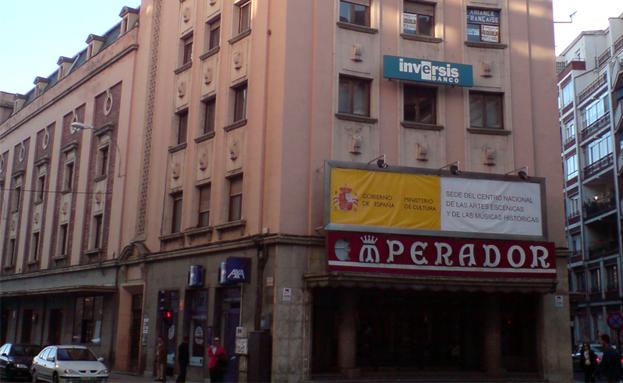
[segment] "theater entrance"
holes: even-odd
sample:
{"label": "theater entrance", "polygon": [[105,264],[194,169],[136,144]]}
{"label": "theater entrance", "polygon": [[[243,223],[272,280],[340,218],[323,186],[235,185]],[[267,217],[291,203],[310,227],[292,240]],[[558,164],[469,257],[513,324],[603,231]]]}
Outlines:
{"label": "theater entrance", "polygon": [[[368,376],[399,376],[420,375],[427,372],[490,374],[494,375],[510,372],[537,372],[536,357],[536,296],[528,294],[499,294],[456,292],[426,292],[409,290],[336,288],[316,288],[313,295],[312,373],[318,375],[336,374],[347,377]],[[508,306],[501,302],[514,302]]]}

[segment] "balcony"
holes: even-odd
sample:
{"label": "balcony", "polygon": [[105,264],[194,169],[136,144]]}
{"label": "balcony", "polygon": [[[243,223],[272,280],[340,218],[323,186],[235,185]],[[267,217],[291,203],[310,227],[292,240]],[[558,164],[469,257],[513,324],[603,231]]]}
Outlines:
{"label": "balcony", "polygon": [[598,58],[598,66],[600,67],[607,63],[611,56],[610,48],[607,48]]}
{"label": "balcony", "polygon": [[611,198],[606,198],[597,200],[593,200],[589,202],[584,204],[584,215],[587,220],[611,211],[612,210],[616,209],[616,204],[614,198],[610,197]]}
{"label": "balcony", "polygon": [[593,246],[593,247],[589,248],[589,258],[592,259],[601,258],[618,252],[618,240],[613,240],[608,242],[604,242]]}
{"label": "balcony", "polygon": [[581,262],[583,259],[583,254],[580,252],[574,252],[569,258],[568,263],[572,264],[573,263]]}
{"label": "balcony", "polygon": [[572,212],[567,215],[567,226],[570,226],[579,222],[580,220],[580,212],[578,211],[574,211],[576,212]]}
{"label": "balcony", "polygon": [[613,165],[613,154],[611,153],[606,156],[595,162],[583,168],[583,172],[584,180],[585,180],[594,175],[604,170]]}
{"label": "balcony", "polygon": [[575,142],[575,134],[574,136],[568,137],[564,139],[563,146],[564,150],[568,150],[570,148],[574,146]]}
{"label": "balcony", "polygon": [[606,113],[590,125],[584,129],[580,133],[581,141],[585,141],[588,138],[595,133],[608,126],[610,119],[610,113],[606,112]]}
{"label": "balcony", "polygon": [[615,54],[619,52],[619,51],[623,49],[623,36],[622,34],[614,43],[614,50]]}
{"label": "balcony", "polygon": [[591,83],[580,92],[578,98],[578,103],[581,103],[587,99],[596,91],[602,86],[606,83],[606,75],[604,74],[605,75],[601,76]]}

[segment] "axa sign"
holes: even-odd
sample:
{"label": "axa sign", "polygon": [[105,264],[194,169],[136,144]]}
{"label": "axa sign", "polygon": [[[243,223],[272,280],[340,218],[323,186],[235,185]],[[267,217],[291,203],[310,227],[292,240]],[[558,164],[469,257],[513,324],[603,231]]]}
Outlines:
{"label": "axa sign", "polygon": [[221,262],[219,284],[228,284],[245,283],[250,281],[250,258],[230,257],[225,261]]}
{"label": "axa sign", "polygon": [[439,84],[455,86],[469,87],[473,86],[473,71],[471,65],[404,57],[384,55],[384,78]]}

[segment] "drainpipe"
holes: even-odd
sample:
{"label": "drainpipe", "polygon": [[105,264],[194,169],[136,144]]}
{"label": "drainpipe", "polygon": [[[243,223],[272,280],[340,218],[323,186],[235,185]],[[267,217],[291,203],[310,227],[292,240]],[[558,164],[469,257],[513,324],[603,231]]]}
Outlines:
{"label": "drainpipe", "polygon": [[261,324],[261,318],[263,302],[263,280],[264,270],[266,263],[267,259],[267,255],[265,253],[265,248],[262,237],[256,237],[254,241],[256,248],[257,272],[256,295],[256,301],[254,317],[254,330],[256,331],[260,330]]}

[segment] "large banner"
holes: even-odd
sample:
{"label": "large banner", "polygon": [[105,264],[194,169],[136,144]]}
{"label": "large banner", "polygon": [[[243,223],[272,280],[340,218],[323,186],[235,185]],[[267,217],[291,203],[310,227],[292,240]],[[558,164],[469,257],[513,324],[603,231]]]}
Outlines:
{"label": "large banner", "polygon": [[329,231],[327,235],[327,248],[328,270],[334,271],[438,276],[490,277],[556,279],[555,252],[554,243],[548,242],[450,238],[371,233]]}
{"label": "large banner", "polygon": [[334,229],[336,224],[341,230],[348,226],[385,228],[389,231],[393,229],[421,230],[460,233],[478,233],[538,237],[543,237],[543,222],[541,200],[541,184],[533,182],[521,182],[488,180],[451,176],[447,177],[406,173],[383,172],[332,167],[330,175],[330,192],[328,229]]}

